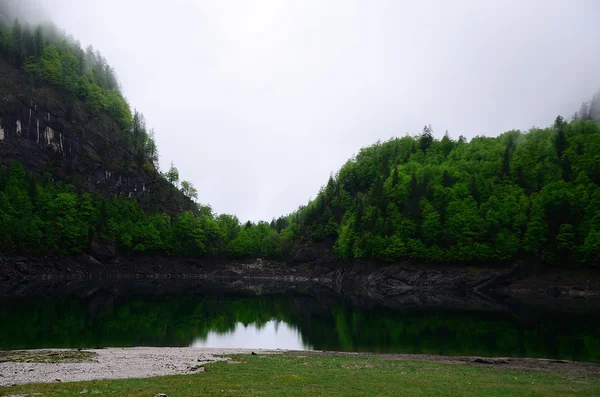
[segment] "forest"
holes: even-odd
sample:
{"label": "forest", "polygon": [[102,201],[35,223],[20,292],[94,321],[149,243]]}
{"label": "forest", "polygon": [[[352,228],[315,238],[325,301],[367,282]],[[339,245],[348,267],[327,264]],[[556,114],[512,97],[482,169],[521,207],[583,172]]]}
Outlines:
{"label": "forest", "polygon": [[574,120],[568,123],[559,116],[551,127],[524,132],[509,131],[496,138],[477,137],[468,142],[462,138],[455,140],[446,135],[440,140],[435,139],[429,126],[420,136],[396,138],[363,149],[334,175],[308,205],[289,215],[272,221],[242,224],[234,215],[214,214],[210,206],[198,205],[197,213],[187,212],[171,217],[163,213],[148,214],[141,210],[137,202],[125,197],[110,198],[79,192],[72,186],[28,173],[17,163],[0,172],[0,232],[4,237],[0,244],[1,251],[41,254],[73,254],[85,251],[94,237],[116,242],[121,252],[129,254],[203,256],[241,258],[288,258],[296,245],[310,243],[331,244],[338,260],[372,260],[391,263],[408,259],[423,262],[448,263],[485,263],[526,259],[556,265],[597,264],[600,254],[600,127],[594,120]]}
{"label": "forest", "polygon": [[[372,259],[392,263],[408,258],[417,261],[443,263],[487,263],[523,259],[558,265],[597,264],[600,253],[600,132],[599,123],[591,118],[587,102],[570,123],[559,116],[549,128],[533,128],[527,132],[509,131],[497,137],[476,137],[468,142],[463,137],[453,141],[447,133],[441,140],[435,139],[430,126],[426,126],[420,136],[397,138],[362,149],[355,158],[349,160],[306,207],[288,217],[288,221],[298,226],[300,235],[316,240],[330,240],[337,258],[348,260]],[[592,102],[595,108],[600,104],[598,93]]]}
{"label": "forest", "polygon": [[[447,133],[439,140],[429,125],[416,135],[390,139],[362,149],[333,175],[310,202],[296,211],[268,222],[243,223],[233,215],[214,213],[209,205],[198,205],[197,210],[172,216],[162,212],[148,213],[134,200],[124,197],[107,197],[83,192],[63,181],[54,182],[48,174],[36,175],[26,172],[18,162],[0,172],[0,251],[36,255],[72,255],[88,250],[93,239],[113,242],[124,255],[167,255],[230,258],[266,258],[289,260],[297,247],[314,244],[319,247],[330,247],[339,261],[369,260],[390,263],[406,260],[436,263],[482,264],[526,260],[567,267],[598,264],[600,255],[600,94],[596,94],[567,121],[559,116],[550,127],[509,131],[497,137],[453,138]],[[92,112],[107,112],[130,137],[123,143],[131,153],[158,170],[158,154],[152,130],[148,131],[142,114],[132,110],[123,95],[116,74],[101,54],[90,47],[83,51],[79,43],[50,24],[34,26],[16,21],[10,26],[0,26],[0,54],[26,73],[30,85],[50,84],[68,92],[73,101],[84,101]],[[177,169],[173,164],[163,176],[191,199],[199,198],[191,182],[180,181]]]}
{"label": "forest", "polygon": [[235,216],[223,214],[216,216],[210,207],[199,205],[196,212],[188,211],[172,217],[162,212],[150,214],[143,211],[136,200],[123,197],[110,198],[78,191],[73,185],[53,181],[49,173],[39,176],[26,172],[20,163],[14,161],[9,168],[0,169],[0,236],[0,252],[8,252],[39,255],[72,255],[87,251],[93,238],[115,243],[123,254],[198,256],[221,256],[226,255],[238,258],[259,256],[282,257],[282,247],[279,234],[266,223],[253,224],[248,223],[242,227]]}

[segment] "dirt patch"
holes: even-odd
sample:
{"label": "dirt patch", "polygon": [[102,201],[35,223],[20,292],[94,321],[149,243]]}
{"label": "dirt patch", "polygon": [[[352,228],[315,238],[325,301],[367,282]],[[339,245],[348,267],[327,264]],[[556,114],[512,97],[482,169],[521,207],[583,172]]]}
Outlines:
{"label": "dirt patch", "polygon": [[65,351],[61,350],[34,350],[32,351],[16,351],[0,352],[0,363],[9,362],[34,363],[48,363],[71,362],[81,362],[93,360],[97,355],[96,353],[88,351],[74,350],[69,350]]}

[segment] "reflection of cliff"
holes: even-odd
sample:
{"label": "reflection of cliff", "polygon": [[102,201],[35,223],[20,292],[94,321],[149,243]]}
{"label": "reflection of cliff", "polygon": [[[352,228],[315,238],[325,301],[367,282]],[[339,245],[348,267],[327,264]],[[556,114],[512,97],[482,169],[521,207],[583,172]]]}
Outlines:
{"label": "reflection of cliff", "polygon": [[591,361],[600,361],[600,325],[597,315],[549,312],[525,307],[516,312],[492,310],[442,311],[438,310],[400,311],[375,306],[368,309],[351,307],[331,295],[314,295],[289,291],[261,296],[253,296],[246,293],[234,294],[210,293],[201,285],[193,294],[128,294],[123,288],[121,292],[89,288],[87,295],[83,287],[73,297],[3,298],[0,302],[0,349],[52,347],[139,346],[187,346],[214,333],[230,333],[245,324],[263,330],[279,321],[299,331],[304,345],[309,345],[318,350],[427,353],[434,354],[550,357]]}

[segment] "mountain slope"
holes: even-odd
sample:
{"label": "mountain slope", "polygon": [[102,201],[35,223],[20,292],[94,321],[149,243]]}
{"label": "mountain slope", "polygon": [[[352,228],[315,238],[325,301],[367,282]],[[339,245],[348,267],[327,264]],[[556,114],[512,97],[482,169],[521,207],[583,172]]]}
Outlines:
{"label": "mountain slope", "polygon": [[105,112],[93,113],[85,102],[73,99],[59,87],[45,84],[34,87],[28,85],[26,76],[0,56],[0,165],[7,167],[13,161],[19,161],[25,169],[37,175],[48,171],[55,179],[72,183],[83,191],[100,193],[104,195],[123,195],[136,198],[145,203],[146,208],[153,210],[163,210],[173,214],[193,208],[193,203],[184,197],[151,166],[145,162],[141,164],[126,147],[127,132]]}
{"label": "mountain slope", "polygon": [[158,153],[151,132],[147,132],[143,116],[136,111],[132,113],[121,92],[116,74],[101,55],[90,47],[85,51],[71,38],[50,24],[31,26],[16,20],[11,26],[0,25],[0,204],[0,251],[27,254],[75,254],[85,251],[104,251],[109,259],[114,256],[116,247],[126,253],[131,251],[175,254],[201,254],[204,250],[196,229],[198,222],[194,217],[198,210],[194,202],[157,170]]}
{"label": "mountain slope", "polygon": [[430,127],[426,127],[420,136],[398,138],[362,149],[356,157],[347,162],[319,193],[316,199],[286,219],[297,239],[302,238],[331,245],[338,259],[347,260],[371,259],[389,262],[397,262],[408,258],[419,261],[439,263],[484,263],[524,259],[571,267],[580,264],[597,264],[600,259],[600,128],[589,110],[598,107],[600,98],[597,94],[591,106],[586,106],[570,124],[558,117],[552,127],[544,129],[535,128],[527,132],[511,131],[495,138],[477,137],[468,142],[464,138],[454,141],[447,135],[440,140],[435,140]]}

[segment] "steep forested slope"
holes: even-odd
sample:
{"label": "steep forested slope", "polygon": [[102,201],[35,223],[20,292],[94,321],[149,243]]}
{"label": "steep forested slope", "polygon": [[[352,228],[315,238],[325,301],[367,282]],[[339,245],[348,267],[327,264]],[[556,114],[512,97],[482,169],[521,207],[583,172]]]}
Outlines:
{"label": "steep forested slope", "polygon": [[[198,196],[190,182],[182,181],[179,188],[179,174],[173,164],[163,176],[158,169],[158,150],[141,114],[132,110],[122,94],[117,75],[101,54],[90,47],[83,50],[79,43],[50,23],[36,25],[11,18],[25,11],[14,1],[0,0],[0,236],[0,252],[41,255],[56,254],[62,255],[88,252],[110,259],[118,251],[124,254],[138,253],[149,255],[224,256],[246,257],[260,255],[281,256],[277,233],[264,223],[242,226],[235,216],[214,214],[209,206],[198,206],[191,200]],[[267,251],[266,237],[276,238]]]}
{"label": "steep forested slope", "polygon": [[357,156],[346,163],[309,204],[288,218],[303,236],[332,242],[335,254],[342,259],[373,259],[392,262],[407,258],[431,262],[480,262],[501,261],[525,258],[567,266],[575,266],[581,262],[596,263],[600,257],[600,129],[589,110],[600,108],[600,97],[596,95],[590,106],[586,103],[569,124],[559,116],[552,127],[525,132],[509,131],[496,138],[477,137],[468,142],[462,137],[455,141],[446,135],[440,140],[435,140],[430,127],[426,127],[421,135],[394,139],[362,149]]}
{"label": "steep forested slope", "polygon": [[151,131],[147,130],[143,115],[131,110],[121,91],[116,75],[101,54],[89,47],[84,51],[78,43],[51,24],[30,25],[17,19],[7,24],[4,9],[0,9],[0,100],[0,228],[0,247],[2,251],[28,253],[76,253],[88,249],[92,241],[118,245],[125,249],[145,250],[144,244],[136,244],[130,237],[141,224],[140,217],[161,217],[169,219],[190,210],[186,217],[193,217],[197,210],[195,204],[158,171],[158,153]]}

